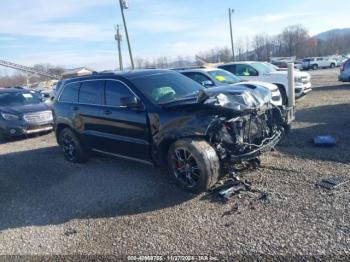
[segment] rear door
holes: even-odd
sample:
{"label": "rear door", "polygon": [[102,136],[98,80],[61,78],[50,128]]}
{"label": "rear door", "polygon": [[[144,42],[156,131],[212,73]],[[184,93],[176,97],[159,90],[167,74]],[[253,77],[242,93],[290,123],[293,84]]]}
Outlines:
{"label": "rear door", "polygon": [[122,106],[121,99],[124,98],[136,96],[126,84],[118,80],[106,80],[105,91],[105,105],[101,111],[102,117],[101,133],[104,137],[103,151],[110,153],[135,159],[149,161],[151,158],[150,149],[151,151],[150,139],[146,111],[135,108],[129,108]]}

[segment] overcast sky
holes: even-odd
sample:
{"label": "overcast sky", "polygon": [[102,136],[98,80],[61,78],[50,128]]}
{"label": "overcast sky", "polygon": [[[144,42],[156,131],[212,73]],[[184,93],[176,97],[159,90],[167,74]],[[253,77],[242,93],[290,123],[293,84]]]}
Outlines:
{"label": "overcast sky", "polygon": [[[198,52],[208,50],[215,47],[229,46],[229,34],[227,9],[232,6],[236,11],[233,18],[235,40],[253,36],[258,33],[263,32],[273,35],[278,33],[286,26],[294,24],[303,24],[312,35],[334,28],[343,28],[350,27],[349,15],[350,5],[350,0],[339,0],[335,1],[325,0],[253,0],[247,1],[239,0],[129,0],[129,8],[126,13],[134,56],[153,58],[160,56],[192,56]],[[116,0],[1,0],[0,19],[0,58],[21,64],[30,65],[37,63],[48,63],[60,65],[70,68],[80,66],[89,66],[99,70],[106,69],[112,69],[117,67],[117,47],[114,38],[114,28],[117,23],[122,23],[119,7]],[[124,59],[128,63],[126,42],[123,41]]]}

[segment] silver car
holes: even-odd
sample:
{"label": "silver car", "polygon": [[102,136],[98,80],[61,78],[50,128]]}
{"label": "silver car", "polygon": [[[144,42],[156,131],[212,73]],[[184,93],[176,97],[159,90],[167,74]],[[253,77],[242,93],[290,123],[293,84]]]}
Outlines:
{"label": "silver car", "polygon": [[341,65],[340,69],[340,73],[338,77],[339,79],[339,81],[348,82],[350,82],[350,59],[349,59]]}

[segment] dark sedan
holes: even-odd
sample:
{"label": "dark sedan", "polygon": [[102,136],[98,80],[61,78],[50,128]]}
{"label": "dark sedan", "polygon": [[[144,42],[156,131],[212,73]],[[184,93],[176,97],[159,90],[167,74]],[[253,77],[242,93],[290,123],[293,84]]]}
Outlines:
{"label": "dark sedan", "polygon": [[9,137],[33,134],[36,133],[51,131],[53,127],[53,121],[52,112],[48,105],[42,102],[42,98],[32,91],[13,88],[0,88],[0,137]]}

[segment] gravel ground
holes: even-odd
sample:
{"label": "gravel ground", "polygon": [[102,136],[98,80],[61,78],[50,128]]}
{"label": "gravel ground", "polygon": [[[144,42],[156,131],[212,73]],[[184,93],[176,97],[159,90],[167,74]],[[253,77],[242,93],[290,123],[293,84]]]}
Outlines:
{"label": "gravel ground", "polygon": [[[260,192],[242,192],[223,204],[215,194],[190,195],[170,184],[164,172],[136,163],[98,156],[83,166],[70,164],[64,160],[52,134],[23,140],[11,141],[0,145],[0,255],[43,255],[52,254],[119,255],[203,255],[226,256],[244,254],[330,256],[350,254],[350,182],[331,192],[314,186],[320,179],[333,175],[341,175],[350,179],[349,169],[350,165],[350,123],[350,84],[336,82],[339,69],[312,71],[314,91],[297,103],[298,112],[291,133],[278,147],[276,151],[264,157],[261,169],[241,174],[252,183],[254,188],[266,193],[264,198]],[[340,144],[334,148],[315,148],[310,141],[312,137],[320,134],[334,134],[340,136]]]}

